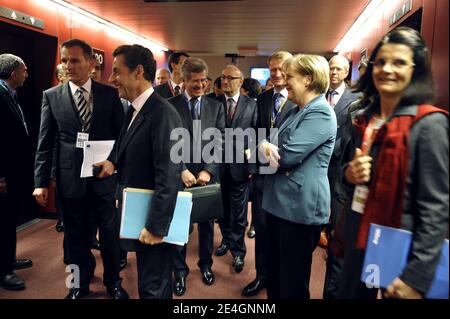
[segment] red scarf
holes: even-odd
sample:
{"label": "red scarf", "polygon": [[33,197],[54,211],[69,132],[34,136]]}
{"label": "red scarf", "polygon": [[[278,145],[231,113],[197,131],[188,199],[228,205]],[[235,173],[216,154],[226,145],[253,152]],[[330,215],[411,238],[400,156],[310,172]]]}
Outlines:
{"label": "red scarf", "polygon": [[[359,232],[356,244],[358,248],[365,249],[367,242],[368,233],[370,224],[373,223],[398,228],[401,226],[401,219],[403,211],[404,199],[404,195],[408,171],[409,149],[409,133],[412,125],[425,116],[432,113],[439,112],[448,116],[449,112],[430,105],[418,105],[416,116],[407,115],[395,116],[381,127],[375,139],[374,144],[379,142],[380,148],[376,160],[376,171],[373,175],[373,180],[369,188],[369,195],[367,200],[359,229]],[[362,135],[363,135],[368,124],[367,119],[360,119],[355,125]]]}

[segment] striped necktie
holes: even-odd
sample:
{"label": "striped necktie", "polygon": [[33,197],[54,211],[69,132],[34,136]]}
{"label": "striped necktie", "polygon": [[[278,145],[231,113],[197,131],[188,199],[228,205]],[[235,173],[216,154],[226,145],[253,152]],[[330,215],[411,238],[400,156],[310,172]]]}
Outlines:
{"label": "striped necktie", "polygon": [[85,132],[89,131],[90,126],[91,122],[91,112],[90,107],[84,96],[84,92],[86,92],[85,88],[79,87],[76,92],[77,106],[80,118],[82,122],[83,127]]}

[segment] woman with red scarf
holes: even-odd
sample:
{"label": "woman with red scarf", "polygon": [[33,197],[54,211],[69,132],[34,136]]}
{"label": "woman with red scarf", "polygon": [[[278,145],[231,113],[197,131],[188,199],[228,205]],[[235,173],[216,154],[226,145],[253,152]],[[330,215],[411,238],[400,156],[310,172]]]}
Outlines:
{"label": "woman with red scarf", "polygon": [[367,101],[371,101],[365,108],[357,112],[352,130],[351,142],[346,146],[343,161],[343,185],[347,187],[351,200],[344,208],[344,226],[341,234],[344,238],[344,265],[338,281],[338,298],[377,298],[378,289],[369,288],[360,280],[369,227],[371,223],[409,230],[413,234],[411,248],[405,270],[384,290],[384,297],[391,298],[420,299],[424,297],[430,287],[440,255],[442,244],[448,230],[449,198],[449,171],[448,166],[449,146],[448,129],[448,112],[427,104],[433,99],[433,86],[428,51],[422,38],[418,32],[410,28],[399,27],[386,34],[373,50],[367,70],[357,83],[357,90],[363,92]]}

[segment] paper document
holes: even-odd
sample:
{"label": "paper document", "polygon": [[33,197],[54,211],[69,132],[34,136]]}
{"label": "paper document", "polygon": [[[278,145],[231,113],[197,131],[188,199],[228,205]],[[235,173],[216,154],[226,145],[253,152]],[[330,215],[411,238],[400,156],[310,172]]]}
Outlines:
{"label": "paper document", "polygon": [[114,140],[106,140],[102,141],[85,141],[83,149],[84,156],[82,165],[81,170],[81,178],[94,176],[93,171],[93,164],[107,160],[110,154],[115,142]]}

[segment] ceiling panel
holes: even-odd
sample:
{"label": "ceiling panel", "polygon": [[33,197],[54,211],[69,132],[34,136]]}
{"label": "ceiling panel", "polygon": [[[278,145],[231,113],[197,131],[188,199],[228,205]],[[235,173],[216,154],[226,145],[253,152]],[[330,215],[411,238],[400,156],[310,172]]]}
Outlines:
{"label": "ceiling panel", "polygon": [[72,0],[68,2],[142,35],[173,50],[182,50],[192,53],[219,55],[226,53],[237,53],[239,47],[256,48],[258,55],[267,55],[279,48],[294,52],[328,53],[332,51],[340,39],[367,4],[368,0],[250,0],[223,2],[211,1],[180,3],[146,3],[141,0]]}

